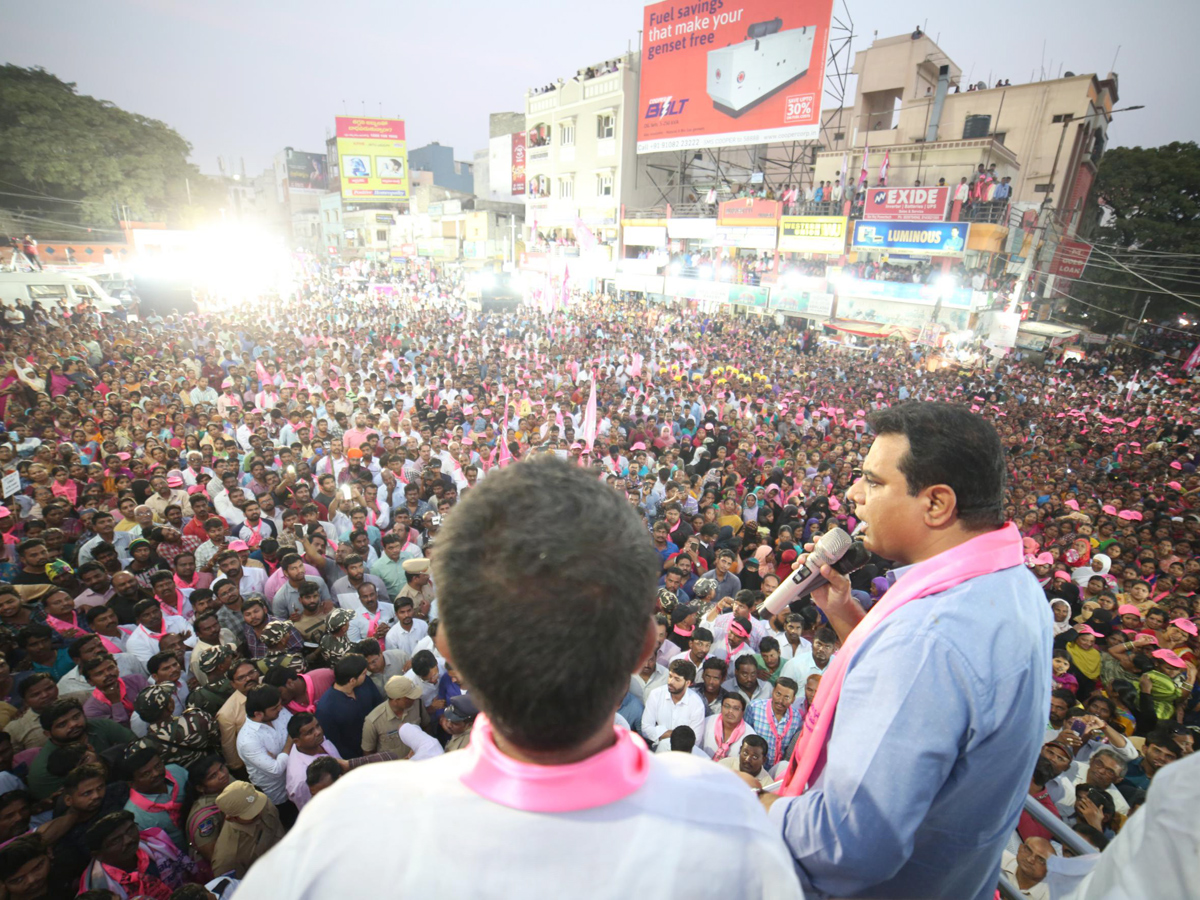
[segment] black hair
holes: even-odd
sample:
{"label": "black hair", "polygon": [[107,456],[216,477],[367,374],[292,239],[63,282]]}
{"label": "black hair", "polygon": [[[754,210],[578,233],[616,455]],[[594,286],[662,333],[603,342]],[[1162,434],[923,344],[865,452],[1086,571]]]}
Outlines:
{"label": "black hair", "polygon": [[0,881],[6,881],[14,876],[26,865],[49,854],[49,848],[36,833],[27,833],[11,840],[0,849]]}
{"label": "black hair", "polygon": [[759,646],[759,653],[760,655],[773,650],[778,652],[780,649],[779,643],[777,639],[770,636],[766,636],[761,639]]}
{"label": "black hair", "polygon": [[361,655],[365,657],[381,655],[383,651],[378,641],[372,638],[367,638],[352,645],[350,653]]}
{"label": "black hair", "polygon": [[908,452],[899,460],[898,469],[906,478],[909,496],[914,496],[927,487],[940,484],[950,487],[955,493],[957,518],[968,530],[996,529],[1003,524],[1006,480],[1005,452],[998,434],[990,422],[960,405],[938,402],[908,401],[870,413],[868,423],[877,435],[903,435],[909,442]]}
{"label": "black hair", "polygon": [[269,668],[262,678],[262,684],[278,689],[285,687],[291,681],[301,677],[294,671],[285,667],[276,665]]}
{"label": "black hair", "polygon": [[[720,696],[720,703],[723,707],[723,703],[728,699],[735,699],[739,702],[744,713],[747,704],[744,696],[739,691],[724,691]],[[748,657],[740,657],[739,660]]]}
{"label": "black hair", "polygon": [[39,716],[39,723],[44,731],[50,731],[54,724],[61,718],[73,711],[82,711],[82,705],[77,699],[66,698],[55,701],[45,708]]}
{"label": "black hair", "polygon": [[153,655],[147,660],[146,665],[147,671],[152,675],[156,674],[161,665],[170,660],[178,661],[178,657],[173,652],[167,651],[163,651]]}
{"label": "black hair", "polygon": [[671,750],[686,753],[691,753],[696,743],[696,736],[694,731],[690,726],[684,725],[680,725],[673,728],[669,739]]}
{"label": "black hair", "polygon": [[695,680],[696,672],[696,667],[689,660],[680,658],[672,660],[669,664],[668,672],[682,676],[689,684]]}
{"label": "black hair", "polygon": [[794,695],[799,693],[799,685],[794,679],[785,676],[779,678],[776,682],[776,686],[782,686],[793,691]]}
{"label": "black hair", "polygon": [[702,627],[697,627],[689,637],[690,640],[713,643],[714,637],[711,631]]}
{"label": "black hair", "polygon": [[836,632],[832,627],[825,625],[817,629],[814,633],[814,638],[828,644],[837,644],[839,639]]}
{"label": "black hair", "polygon": [[245,709],[247,720],[253,720],[254,714],[260,712],[265,712],[283,701],[279,689],[269,684],[261,684],[246,693]]}
{"label": "black hair", "polygon": [[333,668],[335,683],[339,685],[346,685],[369,668],[365,657],[357,654],[349,653],[334,664]]}
{"label": "black hair", "polygon": [[702,670],[716,669],[721,671],[723,677],[728,671],[728,663],[724,660],[714,657],[708,657],[703,662],[701,668]]}
{"label": "black hair", "polygon": [[56,680],[48,673],[43,672],[39,673],[33,673],[19,683],[17,690],[22,700],[24,700],[29,692],[33,687],[46,681],[54,682]]}
{"label": "black hair", "polygon": [[757,747],[762,750],[765,756],[768,751],[768,744],[762,736],[755,734],[749,734],[744,737],[742,741],[743,745]]}
{"label": "black hair", "polygon": [[106,814],[94,822],[87,830],[85,838],[88,850],[94,854],[98,853],[107,837],[118,828],[124,825],[135,821],[133,813],[123,809],[118,811]]}
{"label": "black hair", "polygon": [[306,771],[306,785],[311,788],[319,783],[325,776],[329,776],[332,782],[336,782],[341,776],[341,769],[337,760],[328,756],[320,756],[311,762]]}
{"label": "black hair", "polygon": [[305,712],[301,712],[293,715],[289,720],[287,724],[287,731],[289,736],[294,739],[298,738],[303,727],[316,719],[315,715]]}
{"label": "black hair", "polygon": [[[626,499],[584,470],[547,455],[493,472],[465,495],[444,525],[433,563],[443,624],[458,667],[496,728],[518,746],[550,751],[573,746],[602,727],[628,689],[629,672],[636,670],[653,612],[660,561],[635,510]],[[565,660],[554,648],[575,647]],[[513,652],[517,644],[534,652]]]}

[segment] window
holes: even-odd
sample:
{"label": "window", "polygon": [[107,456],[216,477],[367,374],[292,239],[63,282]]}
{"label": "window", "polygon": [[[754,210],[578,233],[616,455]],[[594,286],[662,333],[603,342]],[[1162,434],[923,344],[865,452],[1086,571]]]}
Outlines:
{"label": "window", "polygon": [[386,243],[388,239],[388,233],[386,229],[376,229],[376,242],[382,243]]}
{"label": "window", "polygon": [[1050,192],[1053,188],[1053,183],[1043,183],[1039,184],[1035,184],[1034,191],[1040,193],[1046,193]]}
{"label": "window", "polygon": [[68,298],[69,294],[66,284],[54,284],[38,285],[30,284],[28,288],[30,299]]}
{"label": "window", "polygon": [[573,199],[573,179],[559,179],[559,199]]}
{"label": "window", "polygon": [[998,143],[1002,145],[1005,143],[1006,136],[1006,132],[994,132],[993,135],[993,139]]}
{"label": "window", "polygon": [[614,137],[615,133],[615,116],[611,113],[607,113],[597,116],[597,139],[609,139]]}
{"label": "window", "polygon": [[1068,122],[1074,119],[1074,114],[1070,113],[1065,114],[1057,114],[1052,117],[1052,123],[1059,123]]}
{"label": "window", "polygon": [[573,121],[572,123],[560,125],[560,145],[573,145],[575,142],[575,127]]}
{"label": "window", "polygon": [[598,196],[605,197],[611,197],[613,193],[613,178],[612,174],[606,173],[597,174],[597,187],[596,192]]}
{"label": "window", "polygon": [[845,132],[836,132],[834,136],[834,141],[841,141],[845,140]]}

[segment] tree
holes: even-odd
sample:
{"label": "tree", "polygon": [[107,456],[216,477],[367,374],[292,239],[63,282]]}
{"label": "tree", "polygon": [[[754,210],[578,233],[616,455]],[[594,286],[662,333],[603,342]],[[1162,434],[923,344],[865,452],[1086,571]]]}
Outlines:
{"label": "tree", "polygon": [[179,134],[162,122],[120,109],[109,102],[77,93],[75,84],[64,82],[42,69],[0,65],[0,175],[3,205],[39,218],[101,228],[115,225],[122,216],[120,207],[127,207],[132,218],[178,224],[195,216],[195,205],[219,204],[223,195],[218,183],[201,175],[187,160],[191,147]]}
{"label": "tree", "polygon": [[[1193,142],[1177,142],[1158,147],[1114,148],[1101,158],[1084,231],[1089,242],[1096,244],[1082,279],[1102,283],[1106,286],[1073,284],[1072,295],[1125,316],[1137,317],[1148,299],[1147,317],[1158,322],[1182,313],[1200,314],[1200,308],[1161,291],[1128,270],[1132,270],[1164,290],[1184,295],[1199,295],[1200,275],[1200,146]],[[1111,326],[1123,320],[1128,328],[1130,320],[1103,316]]]}

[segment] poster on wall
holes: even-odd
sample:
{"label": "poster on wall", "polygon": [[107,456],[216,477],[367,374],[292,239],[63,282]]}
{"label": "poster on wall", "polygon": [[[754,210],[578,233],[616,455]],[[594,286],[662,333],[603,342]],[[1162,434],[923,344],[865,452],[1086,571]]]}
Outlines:
{"label": "poster on wall", "polygon": [[637,136],[637,153],[755,144],[789,140],[810,140],[818,137],[832,0],[669,0],[645,6]]}

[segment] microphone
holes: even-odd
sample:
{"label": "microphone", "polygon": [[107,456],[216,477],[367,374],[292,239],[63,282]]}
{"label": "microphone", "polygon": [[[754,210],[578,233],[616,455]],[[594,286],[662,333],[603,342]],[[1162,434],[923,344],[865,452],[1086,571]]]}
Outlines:
{"label": "microphone", "polygon": [[860,541],[854,541],[842,528],[836,528],[820,538],[804,564],[793,571],[772,593],[758,609],[774,616],[785,606],[829,582],[820,572],[821,565],[831,565],[841,573],[847,575],[865,565],[871,556]]}

